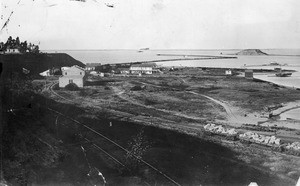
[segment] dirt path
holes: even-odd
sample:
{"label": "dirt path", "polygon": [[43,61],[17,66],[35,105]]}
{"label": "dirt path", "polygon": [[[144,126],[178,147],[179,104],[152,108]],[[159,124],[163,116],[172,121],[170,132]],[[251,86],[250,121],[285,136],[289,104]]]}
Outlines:
{"label": "dirt path", "polygon": [[187,115],[180,112],[172,111],[163,109],[159,109],[151,106],[140,103],[138,101],[131,99],[126,96],[124,96],[125,91],[118,89],[120,88],[115,87],[111,87],[111,88],[119,98],[124,100],[134,105],[136,105],[150,109],[153,109],[158,111],[165,112],[165,113],[181,117],[188,119],[199,120],[204,120],[205,118],[198,117],[192,116]]}
{"label": "dirt path", "polygon": [[229,106],[225,103],[221,101],[215,99],[206,95],[200,94],[193,91],[186,91],[192,94],[201,96],[206,98],[210,100],[223,107],[225,110],[228,116],[228,118],[235,119],[236,121],[237,117],[235,113],[233,113],[233,112]]}
{"label": "dirt path", "polygon": [[229,104],[219,100],[213,98],[206,95],[200,94],[196,92],[192,91],[187,91],[187,92],[204,97],[212,101],[221,106],[225,109],[227,115],[227,119],[230,125],[237,126],[239,126],[243,124],[258,124],[259,122],[263,122],[267,121],[267,118],[264,118],[258,117],[258,114],[252,113],[247,113],[245,116],[245,112],[240,108],[235,107],[230,105]]}
{"label": "dirt path", "polygon": [[[239,126],[242,124],[258,124],[258,122],[263,122],[267,120],[266,118],[261,118],[256,116],[259,114],[247,113],[246,117],[244,112],[239,108],[234,107],[224,102],[213,98],[209,96],[192,91],[187,91],[185,92],[204,97],[219,105],[225,109],[227,115],[227,119],[226,123],[229,122],[229,124],[230,124],[234,126]],[[165,86],[155,85],[149,83],[141,82],[139,81],[140,84],[156,87],[161,88],[165,88]],[[179,78],[180,81],[187,84],[187,83],[183,78]],[[225,122],[223,121],[217,121],[220,122]]]}
{"label": "dirt path", "polygon": [[279,115],[288,111],[289,111],[300,108],[300,101],[296,101],[298,102],[292,102],[285,104],[286,105],[282,107],[277,109],[272,112],[274,116],[275,115]]}

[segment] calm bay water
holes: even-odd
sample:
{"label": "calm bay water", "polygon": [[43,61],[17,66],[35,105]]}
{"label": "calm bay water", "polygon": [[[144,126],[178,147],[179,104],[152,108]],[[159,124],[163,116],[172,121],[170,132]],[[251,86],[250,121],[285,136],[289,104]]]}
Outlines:
{"label": "calm bay water", "polygon": [[[50,50],[44,52],[62,52],[66,53],[70,55],[76,59],[84,63],[99,63],[103,64],[112,63],[121,63],[128,62],[147,61],[165,59],[175,59],[184,57],[182,56],[159,56],[156,54],[165,54],[188,55],[220,55],[221,53],[226,56],[240,51],[240,49],[234,50],[147,50],[142,52],[138,52],[138,50],[62,50],[58,51]],[[299,55],[298,57],[270,56],[238,56],[238,59],[214,60],[213,59],[214,63],[212,64],[212,60],[180,61],[166,62],[165,66],[166,65],[171,66],[180,66],[180,64],[183,66],[201,66],[206,65],[210,66],[212,65],[226,67],[228,65],[231,67],[240,67],[245,64],[250,65],[256,64],[267,63],[272,62],[272,60],[276,60],[280,63],[284,62],[288,59],[288,62],[294,62],[294,58],[298,58],[298,63],[296,62],[300,67],[300,49],[268,49],[262,51],[269,54],[292,55]],[[255,60],[252,59],[259,59]]]}
{"label": "calm bay water", "polygon": [[280,119],[283,120],[285,120],[289,118],[292,119],[299,120],[300,122],[300,113],[299,115],[300,111],[300,108],[292,110],[291,110],[284,113],[280,115]]}

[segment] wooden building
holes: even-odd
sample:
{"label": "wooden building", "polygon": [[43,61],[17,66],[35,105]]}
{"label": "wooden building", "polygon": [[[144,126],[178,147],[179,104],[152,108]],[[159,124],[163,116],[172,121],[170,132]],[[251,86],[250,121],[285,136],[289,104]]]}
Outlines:
{"label": "wooden building", "polygon": [[251,69],[246,69],[245,72],[245,78],[248,79],[253,79],[253,70]]}
{"label": "wooden building", "polygon": [[59,77],[59,87],[61,87],[62,88],[71,83],[75,83],[78,87],[82,87],[84,86],[85,78],[85,73],[84,68],[80,67],[76,65],[74,66],[73,66],[68,69],[62,70],[62,76]]}
{"label": "wooden building", "polygon": [[144,63],[140,64],[135,64],[130,66],[130,73],[133,74],[152,74],[153,72],[153,68],[157,67],[156,66],[156,64],[154,63]]}

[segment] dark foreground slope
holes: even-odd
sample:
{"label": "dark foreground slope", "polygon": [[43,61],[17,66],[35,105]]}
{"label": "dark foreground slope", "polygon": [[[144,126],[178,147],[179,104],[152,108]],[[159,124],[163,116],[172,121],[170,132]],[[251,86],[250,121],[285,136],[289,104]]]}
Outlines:
{"label": "dark foreground slope", "polygon": [[23,71],[22,69],[24,68],[30,71],[28,75],[33,76],[35,76],[44,71],[51,68],[56,67],[68,66],[77,65],[82,67],[86,66],[83,63],[73,58],[67,54],[63,53],[55,53],[49,54],[45,53],[37,54],[29,53],[25,53],[27,54],[21,54],[0,55],[0,59],[1,65],[3,70],[2,77],[8,77],[10,76],[12,72],[17,72],[19,73]]}
{"label": "dark foreground slope", "polygon": [[[84,110],[74,105],[60,103],[30,92],[23,92],[19,95],[13,90],[9,90],[6,86],[1,100],[7,100],[3,106],[3,111],[13,107],[13,111],[3,112],[2,140],[0,144],[3,151],[3,179],[12,185],[131,185],[174,185],[161,174],[133,158],[108,141],[78,125],[62,115],[58,115],[46,109],[49,107],[79,121],[101,133],[129,150],[133,154],[138,155],[170,177],[182,185],[248,185],[252,180],[262,185],[295,185],[286,181],[247,165],[237,158],[237,154],[229,149],[218,144],[169,130],[148,126],[148,127],[129,122],[106,118],[102,112],[93,111],[97,117],[91,117],[91,110]],[[94,148],[93,142],[122,162],[126,166],[122,167],[101,151]],[[103,179],[97,175],[93,177],[89,175],[96,167],[105,177],[107,184],[104,184]],[[83,135],[93,143],[88,143],[79,136]],[[15,96],[15,101],[10,102],[11,93]]]}
{"label": "dark foreground slope", "polygon": [[260,51],[262,50],[256,49],[246,49],[241,51],[236,53],[235,55],[269,55],[267,53]]}

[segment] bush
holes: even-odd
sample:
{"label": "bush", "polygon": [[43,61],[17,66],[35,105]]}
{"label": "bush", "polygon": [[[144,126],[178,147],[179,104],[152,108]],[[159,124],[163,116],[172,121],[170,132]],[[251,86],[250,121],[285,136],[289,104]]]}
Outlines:
{"label": "bush", "polygon": [[79,95],[82,96],[87,96],[88,94],[84,89],[82,90],[80,90]]}
{"label": "bush", "polygon": [[67,85],[66,84],[65,89],[66,89],[70,91],[75,91],[79,90],[78,86],[74,83],[71,83]]}
{"label": "bush", "polygon": [[55,84],[52,88],[54,90],[59,90],[60,88],[59,89],[59,84]]}
{"label": "bush", "polygon": [[145,86],[141,86],[137,85],[133,87],[129,90],[135,91],[139,91],[145,89]]}
{"label": "bush", "polygon": [[149,99],[146,98],[145,101],[145,105],[152,105],[157,104],[157,102],[153,100]]}

